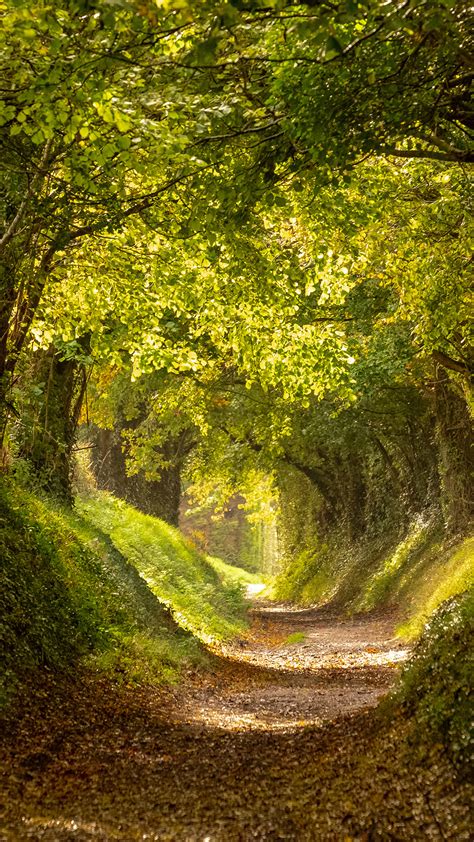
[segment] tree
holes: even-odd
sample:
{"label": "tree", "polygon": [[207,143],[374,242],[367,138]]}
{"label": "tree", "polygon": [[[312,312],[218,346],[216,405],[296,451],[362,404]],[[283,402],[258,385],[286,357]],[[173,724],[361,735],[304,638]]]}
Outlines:
{"label": "tree", "polygon": [[[131,372],[131,380],[150,392],[127,445],[132,462],[159,465],[159,448],[178,427],[199,433],[192,459],[197,471],[207,463],[228,491],[255,472],[291,464],[317,487],[325,522],[343,517],[353,538],[370,528],[372,491],[384,480],[406,499],[399,518],[416,508],[432,481],[433,460],[419,442],[432,436],[431,381],[433,358],[450,369],[451,388],[469,395],[472,360],[468,337],[469,226],[467,214],[469,146],[465,49],[468,37],[466,8],[432,0],[427,3],[351,4],[336,10],[329,4],[204,4],[195,12],[184,2],[178,14],[118,11],[112,22],[100,8],[95,27],[87,14],[64,18],[78,45],[72,77],[64,64],[62,81],[83,110],[88,140],[71,134],[71,160],[66,130],[56,123],[52,135],[63,143],[63,155],[44,182],[63,184],[66,170],[72,177],[61,193],[36,191],[46,210],[35,242],[34,264],[53,247],[55,260],[38,287],[34,322],[10,318],[6,354],[15,365],[14,336],[19,324],[42,348],[72,342],[91,331],[91,355],[100,364]],[[76,85],[83,45],[81,26],[91,27],[93,64],[105,70],[100,106],[92,105],[88,76]],[[100,158],[97,178],[86,176],[96,131],[100,151],[117,140],[115,151]],[[151,403],[156,376],[164,392],[159,413]],[[13,135],[29,143],[29,111]],[[393,414],[403,419],[408,431],[387,420]],[[371,414],[384,416],[384,424],[366,423]],[[401,404],[387,400],[383,391],[392,390]],[[52,66],[38,48],[37,63]]]}
{"label": "tree", "polygon": [[[0,429],[4,430],[7,395],[13,381],[14,370],[48,279],[59,280],[65,261],[78,244],[95,232],[120,230],[124,220],[155,205],[164,192],[177,184],[188,174],[180,155],[184,139],[173,132],[172,119],[158,97],[149,69],[164,49],[167,35],[176,29],[174,17],[156,11],[150,16],[145,5],[141,13],[131,5],[114,6],[77,0],[65,9],[62,5],[11,3],[5,15],[0,53],[5,84],[0,102],[0,117],[3,163],[2,200],[3,231],[0,240],[2,267],[0,279]],[[151,65],[140,64],[145,50]],[[170,159],[174,165],[171,177],[166,171]]]}

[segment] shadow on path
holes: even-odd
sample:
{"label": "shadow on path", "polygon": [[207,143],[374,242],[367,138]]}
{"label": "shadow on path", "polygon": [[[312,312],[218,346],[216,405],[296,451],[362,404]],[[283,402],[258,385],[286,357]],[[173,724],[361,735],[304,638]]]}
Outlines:
{"label": "shadow on path", "polygon": [[[391,636],[391,619],[341,620],[327,613],[275,611],[265,607],[255,611],[251,634],[213,657],[213,672],[192,677],[174,692],[160,688],[127,688],[90,673],[79,674],[71,684],[50,677],[32,691],[15,725],[11,725],[2,750],[3,840],[166,840],[232,842],[252,840],[377,840],[470,839],[464,797],[445,759],[436,751],[428,758],[414,756],[405,737],[409,726],[399,718],[390,729],[372,709],[396,675],[389,653],[400,651]],[[298,643],[288,643],[289,634],[299,634]]]}

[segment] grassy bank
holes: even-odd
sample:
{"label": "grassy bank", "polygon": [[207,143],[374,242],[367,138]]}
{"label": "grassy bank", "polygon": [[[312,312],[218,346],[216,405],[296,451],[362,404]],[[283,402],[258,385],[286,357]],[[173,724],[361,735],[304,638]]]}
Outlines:
{"label": "grassy bank", "polygon": [[412,655],[403,672],[395,694],[389,702],[388,709],[399,706],[412,723],[412,739],[414,743],[437,743],[442,744],[457,768],[464,773],[468,771],[473,756],[474,738],[472,727],[472,677],[474,669],[474,587],[445,601],[435,613],[425,627]]}
{"label": "grassy bank", "polygon": [[262,583],[262,574],[253,573],[231,564],[229,564],[217,557],[211,556],[207,556],[207,560],[214,569],[223,583],[229,585],[236,585],[246,587],[247,585],[258,584]]}
{"label": "grassy bank", "polygon": [[294,602],[304,606],[331,601],[350,614],[382,608],[394,610],[400,618],[398,633],[408,639],[417,638],[429,618],[442,602],[470,588],[474,583],[474,537],[447,540],[437,524],[417,519],[399,543],[387,549],[379,545],[343,546],[337,541],[320,545],[313,551],[305,551],[289,563],[276,579],[273,590],[276,599]]}
{"label": "grassy bank", "polygon": [[460,772],[464,774],[473,748],[471,698],[474,640],[474,537],[447,540],[437,524],[417,519],[399,543],[385,550],[378,546],[341,547],[339,543],[319,545],[314,552],[302,552],[279,574],[272,591],[276,598],[306,605],[329,602],[350,615],[379,609],[393,611],[397,636],[416,642],[413,653],[403,670],[395,692],[381,706],[387,717],[387,728],[394,717],[403,715],[411,747],[418,746],[423,753],[435,744],[443,747]]}
{"label": "grassy bank", "polygon": [[244,624],[244,604],[241,587],[238,581],[223,580],[213,565],[178,530],[155,518],[141,513],[124,502],[103,491],[77,500],[77,509],[88,522],[98,529],[106,532],[115,547],[127,561],[137,569],[156,598],[165,606],[169,608],[181,627],[186,628],[203,641],[209,642],[227,638],[241,631]]}
{"label": "grassy bank", "polygon": [[116,678],[127,681],[169,682],[177,680],[183,668],[204,663],[206,656],[201,641],[212,637],[224,638],[240,630],[245,623],[242,590],[237,584],[223,587],[213,566],[188,545],[179,532],[105,495],[89,500],[74,511],[62,509],[23,490],[11,483],[2,483],[0,487],[0,640],[1,698],[5,703],[16,685],[35,670],[69,670],[80,662],[113,673]]}

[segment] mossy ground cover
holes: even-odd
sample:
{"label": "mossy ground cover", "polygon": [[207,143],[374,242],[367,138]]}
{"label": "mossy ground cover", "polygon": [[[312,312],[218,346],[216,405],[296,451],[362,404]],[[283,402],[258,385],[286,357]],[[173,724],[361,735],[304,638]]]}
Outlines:
{"label": "mossy ground cover", "polygon": [[107,493],[100,492],[77,500],[77,508],[84,518],[96,528],[105,531],[115,547],[139,572],[156,598],[170,609],[180,626],[189,630],[196,637],[207,642],[226,639],[242,631],[245,625],[245,604],[242,587],[237,581],[224,583],[212,564],[175,528],[153,517],[140,513],[131,506]]}
{"label": "mossy ground cover", "polygon": [[184,667],[205,663],[206,655],[199,638],[229,636],[245,625],[242,588],[237,584],[222,587],[215,569],[184,541],[178,532],[104,495],[70,510],[29,493],[12,483],[3,482],[0,487],[0,637],[1,701],[6,702],[17,685],[35,670],[72,670],[81,662],[108,672],[121,681],[158,683],[176,681]]}

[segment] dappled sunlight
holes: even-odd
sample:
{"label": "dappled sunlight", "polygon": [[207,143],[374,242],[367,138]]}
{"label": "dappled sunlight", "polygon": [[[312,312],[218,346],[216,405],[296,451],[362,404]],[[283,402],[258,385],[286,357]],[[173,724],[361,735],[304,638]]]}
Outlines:
{"label": "dappled sunlight", "polygon": [[375,705],[391,686],[397,674],[396,668],[408,657],[408,649],[399,647],[388,635],[391,630],[391,622],[365,617],[355,622],[341,619],[336,615],[316,610],[292,612],[281,606],[279,611],[270,610],[278,606],[255,605],[252,629],[248,635],[229,644],[213,644],[213,652],[220,657],[225,673],[217,686],[198,688],[179,702],[174,721],[220,732],[297,733],[309,727],[318,727],[347,713],[354,713]]}
{"label": "dappled sunlight", "polygon": [[[51,817],[40,814],[33,816],[21,818],[28,838],[38,838],[31,835],[33,831],[42,834],[52,830],[62,834],[63,833],[78,835],[86,832],[88,838],[97,836],[102,839],[106,838],[107,830],[102,823],[96,822],[89,822],[63,817]],[[53,838],[49,833],[47,838]]]}
{"label": "dappled sunlight", "polygon": [[377,651],[367,649],[345,652],[332,652],[328,654],[321,654],[316,657],[312,654],[301,652],[289,653],[285,651],[274,652],[246,650],[238,651],[230,647],[222,647],[221,651],[228,659],[260,666],[264,666],[274,669],[317,672],[323,670],[355,670],[370,667],[397,667],[407,660],[411,651],[407,648],[387,649]]}
{"label": "dappled sunlight", "polygon": [[196,724],[205,725],[206,727],[235,732],[242,732],[252,730],[268,732],[274,731],[289,732],[311,726],[318,726],[322,724],[323,718],[316,715],[308,718],[302,719],[297,716],[292,717],[264,715],[257,713],[246,713],[218,708],[201,707],[191,711],[185,721]]}
{"label": "dappled sunlight", "polygon": [[[306,670],[315,671],[331,669],[354,669],[372,666],[395,666],[406,660],[409,654],[409,649],[390,649],[378,651],[362,650],[351,652],[337,652],[321,655],[316,658],[310,654],[299,653],[289,654],[284,652],[272,654],[271,661],[273,667],[297,670]],[[233,657],[252,663],[261,663],[263,658],[257,653],[245,652],[243,653],[234,653]]]}
{"label": "dappled sunlight", "polygon": [[221,842],[471,841],[468,801],[474,599],[474,537],[472,533],[472,175],[474,164],[472,89],[472,3],[461,0],[102,0],[0,0],[1,136],[0,269],[0,733],[0,842]]}
{"label": "dappled sunlight", "polygon": [[[264,606],[255,610],[251,634],[225,647],[215,644],[211,672],[191,672],[181,686],[165,693],[162,688],[108,684],[94,676],[51,688],[51,704],[40,716],[27,717],[25,726],[7,743],[6,756],[12,771],[7,781],[12,810],[5,815],[16,834],[11,839],[170,840],[226,840],[254,838],[255,821],[264,823],[266,833],[256,838],[320,838],[305,835],[308,827],[313,831],[319,808],[317,792],[333,799],[327,815],[347,810],[347,783],[360,767],[361,785],[375,787],[372,800],[379,810],[380,773],[386,775],[387,758],[399,757],[399,733],[382,743],[371,773],[367,775],[368,742],[378,738],[378,730],[366,715],[393,686],[396,669],[408,651],[394,648],[388,634],[391,621],[366,616],[353,623],[323,611],[269,614]],[[394,815],[407,800],[390,781],[390,791],[395,793]],[[465,820],[460,804],[459,821]],[[241,836],[232,836],[235,827]]]}

